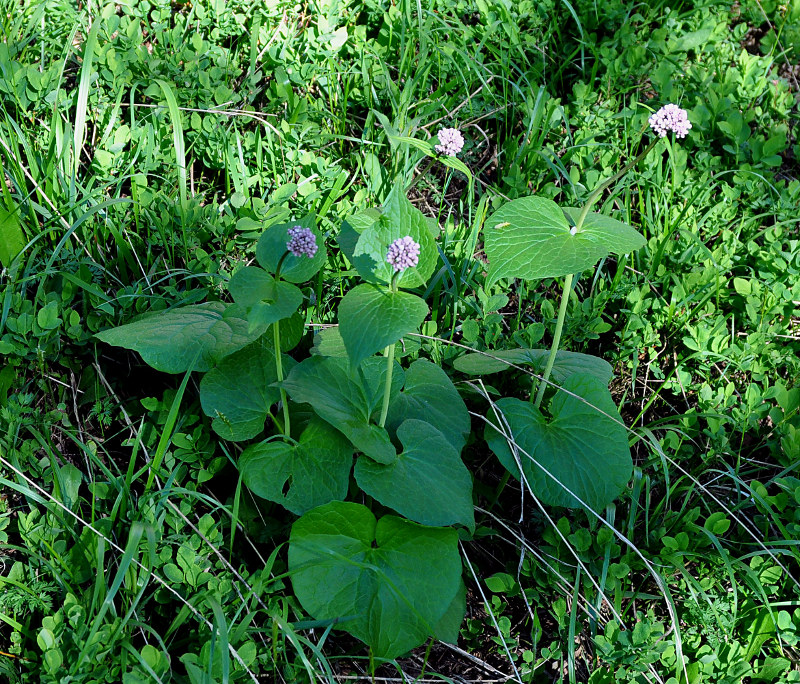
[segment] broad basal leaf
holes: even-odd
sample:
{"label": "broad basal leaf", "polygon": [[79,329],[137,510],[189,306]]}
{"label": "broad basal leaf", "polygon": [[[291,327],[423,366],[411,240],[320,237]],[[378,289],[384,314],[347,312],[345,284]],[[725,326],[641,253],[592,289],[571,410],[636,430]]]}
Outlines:
{"label": "broad basal leaf", "polygon": [[239,469],[248,488],[260,497],[279,503],[292,512],[299,515],[313,508],[332,501],[344,499],[347,495],[353,452],[353,448],[341,433],[319,418],[313,418],[302,434],[298,444],[291,444],[277,440],[265,441],[247,448],[240,457]]}
{"label": "broad basal leaf", "polygon": [[359,457],[355,469],[355,479],[363,490],[378,501],[410,519],[423,524],[438,526],[459,524],[474,530],[474,518],[471,475],[461,460],[459,453],[437,429],[428,423],[420,420],[405,420],[397,430],[397,436],[404,449],[390,465],[380,464],[365,456]]}
{"label": "broad basal leaf", "polygon": [[[489,352],[485,354],[469,353],[454,359],[453,364],[457,370],[473,375],[481,375],[499,372],[512,368],[510,364],[518,366],[530,365],[533,372],[541,375],[545,368],[549,354],[548,349],[530,349],[521,348],[515,349]],[[608,385],[613,375],[613,370],[610,364],[598,357],[580,353],[558,350],[550,378],[554,382],[561,385],[569,376],[577,374],[589,375]]]}
{"label": "broad basal leaf", "polygon": [[455,530],[421,526],[394,516],[385,516],[378,521],[366,507],[355,503],[333,502],[308,512],[293,524],[289,548],[289,571],[296,596],[305,610],[318,620],[343,619],[337,626],[369,645],[376,657],[392,659],[419,645],[442,629],[451,635],[454,616],[444,617],[451,609],[461,585],[461,563]]}
{"label": "broad basal leaf", "polygon": [[403,270],[398,279],[398,287],[411,288],[425,285],[432,274],[438,259],[438,250],[422,213],[412,205],[406,196],[402,185],[396,185],[390,193],[383,207],[379,220],[362,232],[357,242],[352,260],[360,275],[368,282],[387,284],[391,282],[394,272],[393,268],[386,260],[390,244],[396,240],[408,236],[420,245],[420,252],[418,266]]}
{"label": "broad basal leaf", "polygon": [[[203,411],[213,419],[212,427],[222,438],[234,441],[251,439],[262,431],[270,408],[279,398],[279,390],[270,384],[278,382],[274,352],[256,343],[226,357],[214,368],[204,375],[200,385],[200,398]],[[287,356],[283,356],[283,367],[288,370],[294,362]]]}
{"label": "broad basal leaf", "polygon": [[406,372],[403,390],[390,404],[387,425],[392,429],[396,429],[400,424],[409,419],[416,419],[424,421],[432,425],[443,434],[449,443],[459,455],[465,443],[471,428],[469,413],[464,402],[448,376],[439,366],[424,359],[419,359],[410,365]]}
{"label": "broad basal leaf", "polygon": [[280,279],[293,283],[303,283],[308,281],[320,270],[327,260],[327,253],[323,235],[316,226],[315,217],[310,214],[299,220],[289,223],[270,226],[262,235],[256,246],[256,257],[260,265],[269,272],[274,274],[281,259],[287,251],[287,244],[289,240],[288,229],[297,226],[308,228],[313,232],[316,238],[317,250],[314,257],[310,258],[304,255],[298,257],[290,254],[285,257],[281,266]]}
{"label": "broad basal leaf", "polygon": [[[578,497],[596,512],[601,512],[625,487],[632,474],[632,464],[626,429],[622,424],[616,407],[606,386],[595,378],[575,375],[567,379],[550,404],[552,419],[548,420],[532,403],[505,397],[496,402],[497,409],[501,411],[510,428],[519,451],[516,459],[505,436],[489,426],[486,431],[487,443],[503,464],[516,478],[520,477],[517,459],[534,494],[547,504],[574,508],[581,507]],[[490,423],[503,426],[491,410],[487,416]]]}
{"label": "broad basal leaf", "polygon": [[[282,384],[294,402],[309,403],[318,415],[344,434],[358,450],[380,463],[392,463],[396,457],[396,451],[386,431],[370,420],[380,410],[383,394],[386,365],[385,360],[378,358],[368,359],[359,367],[352,371],[347,358],[313,356],[294,367]],[[396,394],[403,385],[404,374],[399,364],[395,364],[392,377],[392,393]]]}
{"label": "broad basal leaf", "polygon": [[579,231],[572,230],[579,211],[572,209],[566,210],[571,221],[554,201],[539,197],[525,197],[507,203],[486,221],[484,232],[484,246],[491,267],[487,285],[503,278],[539,279],[581,272],[592,267],[602,258],[611,253],[627,253],[644,246],[644,238],[631,227],[598,214],[590,214]]}
{"label": "broad basal leaf", "polygon": [[363,360],[402,338],[405,334],[417,331],[429,312],[425,301],[415,295],[404,292],[392,292],[385,288],[367,284],[361,284],[350,290],[341,301],[338,312],[340,333],[353,365],[358,365]]}
{"label": "broad basal leaf", "polygon": [[146,363],[157,370],[169,373],[182,373],[187,371],[195,358],[200,353],[192,370],[202,372],[207,371],[222,359],[258,338],[265,331],[265,326],[251,330],[243,316],[243,309],[237,305],[227,305],[221,302],[211,302],[154,313],[132,323],[98,333],[95,337],[109,344],[137,351]]}

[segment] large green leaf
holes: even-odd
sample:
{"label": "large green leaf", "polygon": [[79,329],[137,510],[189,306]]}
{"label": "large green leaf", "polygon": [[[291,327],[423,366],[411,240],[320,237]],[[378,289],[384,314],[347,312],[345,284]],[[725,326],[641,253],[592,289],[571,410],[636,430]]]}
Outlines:
{"label": "large green leaf", "polygon": [[[262,431],[271,405],[279,400],[279,389],[269,386],[278,380],[274,352],[255,343],[223,359],[218,365],[203,376],[200,385],[200,398],[203,411],[213,419],[212,427],[222,438],[234,441],[250,440]],[[289,356],[283,356],[284,367],[288,369],[294,363]]]}
{"label": "large green leaf", "polygon": [[25,237],[19,221],[18,215],[0,207],[0,266],[9,267],[14,257],[22,250],[26,243]]}
{"label": "large green leaf", "polygon": [[344,499],[347,495],[353,452],[353,448],[341,433],[319,418],[313,418],[302,434],[297,445],[279,441],[265,441],[247,448],[240,457],[239,469],[248,488],[260,497],[279,503],[292,512],[299,515],[311,509],[334,500]]}
{"label": "large green leaf", "polygon": [[248,321],[251,328],[262,328],[290,317],[296,312],[302,303],[303,298],[300,290],[294,285],[281,281],[275,281],[275,299],[270,302],[261,302],[252,306],[248,313]]}
{"label": "large green leaf", "polygon": [[574,209],[562,210],[554,201],[540,197],[525,197],[507,203],[487,220],[484,235],[485,250],[491,266],[487,285],[503,278],[538,279],[582,272],[610,253],[627,253],[638,249],[645,244],[644,238],[632,227],[599,214],[589,214],[580,230],[575,232],[572,227],[579,211]]}
{"label": "large green leaf", "polygon": [[290,317],[296,312],[302,303],[302,293],[295,285],[275,279],[263,269],[256,267],[245,267],[235,273],[228,284],[228,288],[236,303],[246,308],[250,329],[261,328]]}
{"label": "large green leaf", "polygon": [[289,240],[288,229],[297,226],[309,228],[316,237],[317,251],[312,259],[304,255],[298,257],[291,254],[286,255],[281,266],[280,279],[293,283],[303,283],[308,281],[320,270],[327,260],[327,252],[322,234],[316,226],[315,216],[308,215],[292,223],[272,225],[261,236],[256,247],[256,257],[260,265],[268,271],[274,274],[281,259],[287,252],[287,244]]}
{"label": "large green leaf", "polygon": [[370,208],[366,210],[349,217],[343,222],[337,239],[340,249],[352,264],[354,260],[354,254],[357,243],[360,236],[366,229],[374,225],[380,217],[381,213],[379,209],[375,208]]}
{"label": "large green leaf", "polygon": [[[531,403],[512,398],[504,398],[495,402],[511,429],[524,475],[534,494],[547,504],[569,507],[582,507],[576,496],[598,513],[622,491],[632,474],[632,463],[626,431],[606,385],[592,377],[575,375],[566,380],[548,407],[553,418],[549,420]],[[489,446],[506,468],[519,480],[520,472],[506,438],[492,427],[487,427],[486,438]],[[487,417],[491,424],[505,426],[491,410]]]}
{"label": "large green leaf", "polygon": [[[454,359],[453,364],[457,370],[473,375],[481,375],[505,371],[513,365],[520,366],[531,365],[534,373],[542,375],[550,352],[546,349],[530,349],[520,348],[516,349],[488,352],[487,354],[469,353]],[[570,376],[577,374],[589,375],[608,385],[613,375],[613,368],[604,360],[595,356],[580,353],[559,350],[556,355],[551,377],[552,381],[560,384]]]}
{"label": "large green leaf", "polygon": [[274,302],[277,296],[275,279],[261,267],[247,266],[235,272],[228,283],[228,289],[235,302],[246,308],[262,302]]}
{"label": "large green leaf", "polygon": [[353,365],[357,365],[370,356],[402,338],[405,334],[417,331],[429,312],[425,301],[415,295],[404,292],[391,292],[384,288],[368,284],[361,284],[350,290],[341,301],[338,312],[339,330]]}
{"label": "large green leaf", "polygon": [[409,236],[420,245],[420,252],[418,266],[403,270],[396,283],[401,287],[408,288],[424,286],[432,274],[438,259],[438,251],[423,214],[410,203],[406,196],[402,185],[396,185],[390,193],[384,205],[379,220],[361,232],[354,251],[352,260],[361,277],[368,282],[389,284],[394,274],[393,268],[386,260],[388,249],[391,243],[398,239]]}
{"label": "large green leaf", "polygon": [[264,331],[266,326],[250,330],[241,307],[237,305],[227,305],[221,302],[211,302],[154,313],[132,323],[98,333],[95,337],[109,344],[137,351],[146,363],[157,370],[169,373],[185,373],[197,357],[193,370],[201,372],[207,371],[222,359],[258,338]]}
{"label": "large green leaf", "polygon": [[[356,448],[376,461],[387,464],[396,460],[396,451],[386,430],[371,422],[371,418],[380,408],[383,396],[386,367],[385,360],[378,358],[368,359],[358,368],[352,370],[346,358],[313,356],[294,367],[282,384],[295,402],[310,404],[318,415],[347,436]],[[399,364],[395,363],[392,378],[392,394],[398,393],[404,381],[404,374]]]}
{"label": "large green leaf", "polygon": [[[288,557],[294,592],[303,607],[316,620],[342,619],[338,626],[369,645],[376,657],[389,659],[397,657],[419,645],[443,627],[440,623],[451,608],[461,586],[461,565],[456,530],[425,527],[394,516],[385,516],[378,521],[366,507],[356,503],[333,502],[310,511],[294,523],[291,534]],[[452,615],[444,623],[453,623]]]}
{"label": "large green leaf", "polygon": [[358,484],[367,494],[410,519],[426,525],[440,526],[460,524],[474,530],[474,515],[472,499],[472,480],[469,472],[461,460],[459,453],[441,432],[427,422],[413,419],[402,423],[397,430],[397,436],[404,449],[390,465],[380,464],[365,456],[359,457],[355,469],[355,477]]}
{"label": "large green leaf", "polygon": [[390,404],[387,425],[396,430],[399,425],[410,418],[424,421],[432,425],[443,434],[458,454],[465,444],[471,428],[469,413],[465,404],[448,376],[439,366],[424,359],[419,359],[410,365],[405,376],[405,384],[402,391]]}

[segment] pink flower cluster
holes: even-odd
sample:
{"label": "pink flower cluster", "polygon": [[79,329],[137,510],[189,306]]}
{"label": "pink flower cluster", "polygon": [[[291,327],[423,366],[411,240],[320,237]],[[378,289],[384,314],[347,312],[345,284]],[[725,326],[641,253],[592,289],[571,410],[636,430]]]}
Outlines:
{"label": "pink flower cluster", "polygon": [[297,258],[304,255],[310,258],[314,257],[318,249],[315,234],[308,228],[297,226],[288,229],[288,234],[290,238],[286,245],[289,252]]}
{"label": "pink flower cluster", "polygon": [[418,265],[420,250],[420,245],[413,240],[411,236],[406,236],[392,242],[388,250],[386,261],[398,272],[410,267],[414,267]]}
{"label": "pink flower cluster", "polygon": [[439,131],[437,135],[440,143],[435,146],[436,152],[446,156],[455,156],[460,153],[464,145],[464,138],[458,129],[454,128],[444,128]]}
{"label": "pink flower cluster", "polygon": [[660,108],[659,110],[649,117],[649,122],[651,129],[661,137],[665,137],[669,131],[674,132],[677,138],[684,138],[692,127],[688,119],[687,111],[678,107],[677,105],[670,103]]}

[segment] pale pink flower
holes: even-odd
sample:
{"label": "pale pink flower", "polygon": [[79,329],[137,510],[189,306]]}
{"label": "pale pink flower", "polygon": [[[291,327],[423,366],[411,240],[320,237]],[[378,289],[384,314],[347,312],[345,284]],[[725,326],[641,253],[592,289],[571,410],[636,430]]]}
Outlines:
{"label": "pale pink flower", "polygon": [[659,110],[649,117],[649,124],[653,131],[660,137],[665,137],[669,131],[674,132],[677,138],[684,138],[692,127],[688,119],[687,111],[671,103],[660,108]]}

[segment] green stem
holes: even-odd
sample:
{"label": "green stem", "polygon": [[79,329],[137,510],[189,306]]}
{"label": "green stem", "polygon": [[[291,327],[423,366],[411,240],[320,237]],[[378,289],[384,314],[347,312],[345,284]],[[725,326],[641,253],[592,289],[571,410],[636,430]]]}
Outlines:
{"label": "green stem", "polygon": [[642,152],[613,176],[599,185],[588,197],[576,222],[575,227],[579,232],[591,207],[603,191],[610,185],[614,183],[618,180],[637,164],[653,149],[661,138],[654,138]]}
{"label": "green stem", "polygon": [[393,343],[385,348],[384,353],[387,360],[386,376],[383,402],[379,424],[382,429],[386,422],[391,392],[392,383],[393,365],[396,343]]}
{"label": "green stem", "polygon": [[541,404],[555,360],[562,334],[566,311],[573,280],[573,274],[568,274],[565,277],[553,341],[551,347],[547,363],[539,386],[534,405],[538,409]]}
{"label": "green stem", "polygon": [[[280,345],[280,339],[279,322],[277,321],[273,324],[274,342],[277,378],[279,383],[283,382],[284,378],[282,366],[282,361]],[[281,401],[283,409],[284,420],[283,433],[287,436],[291,437],[291,431],[289,411],[287,396],[285,391],[281,386],[280,391]]]}
{"label": "green stem", "polygon": [[[536,408],[540,407],[555,360],[563,329],[566,311],[573,280],[573,274],[568,274],[565,278],[554,337],[547,363],[540,383],[534,404]],[[592,206],[604,190],[618,180],[643,159],[657,144],[660,138],[654,138],[634,159],[627,164],[617,173],[594,189],[587,199],[572,230],[574,232],[579,232]]]}

